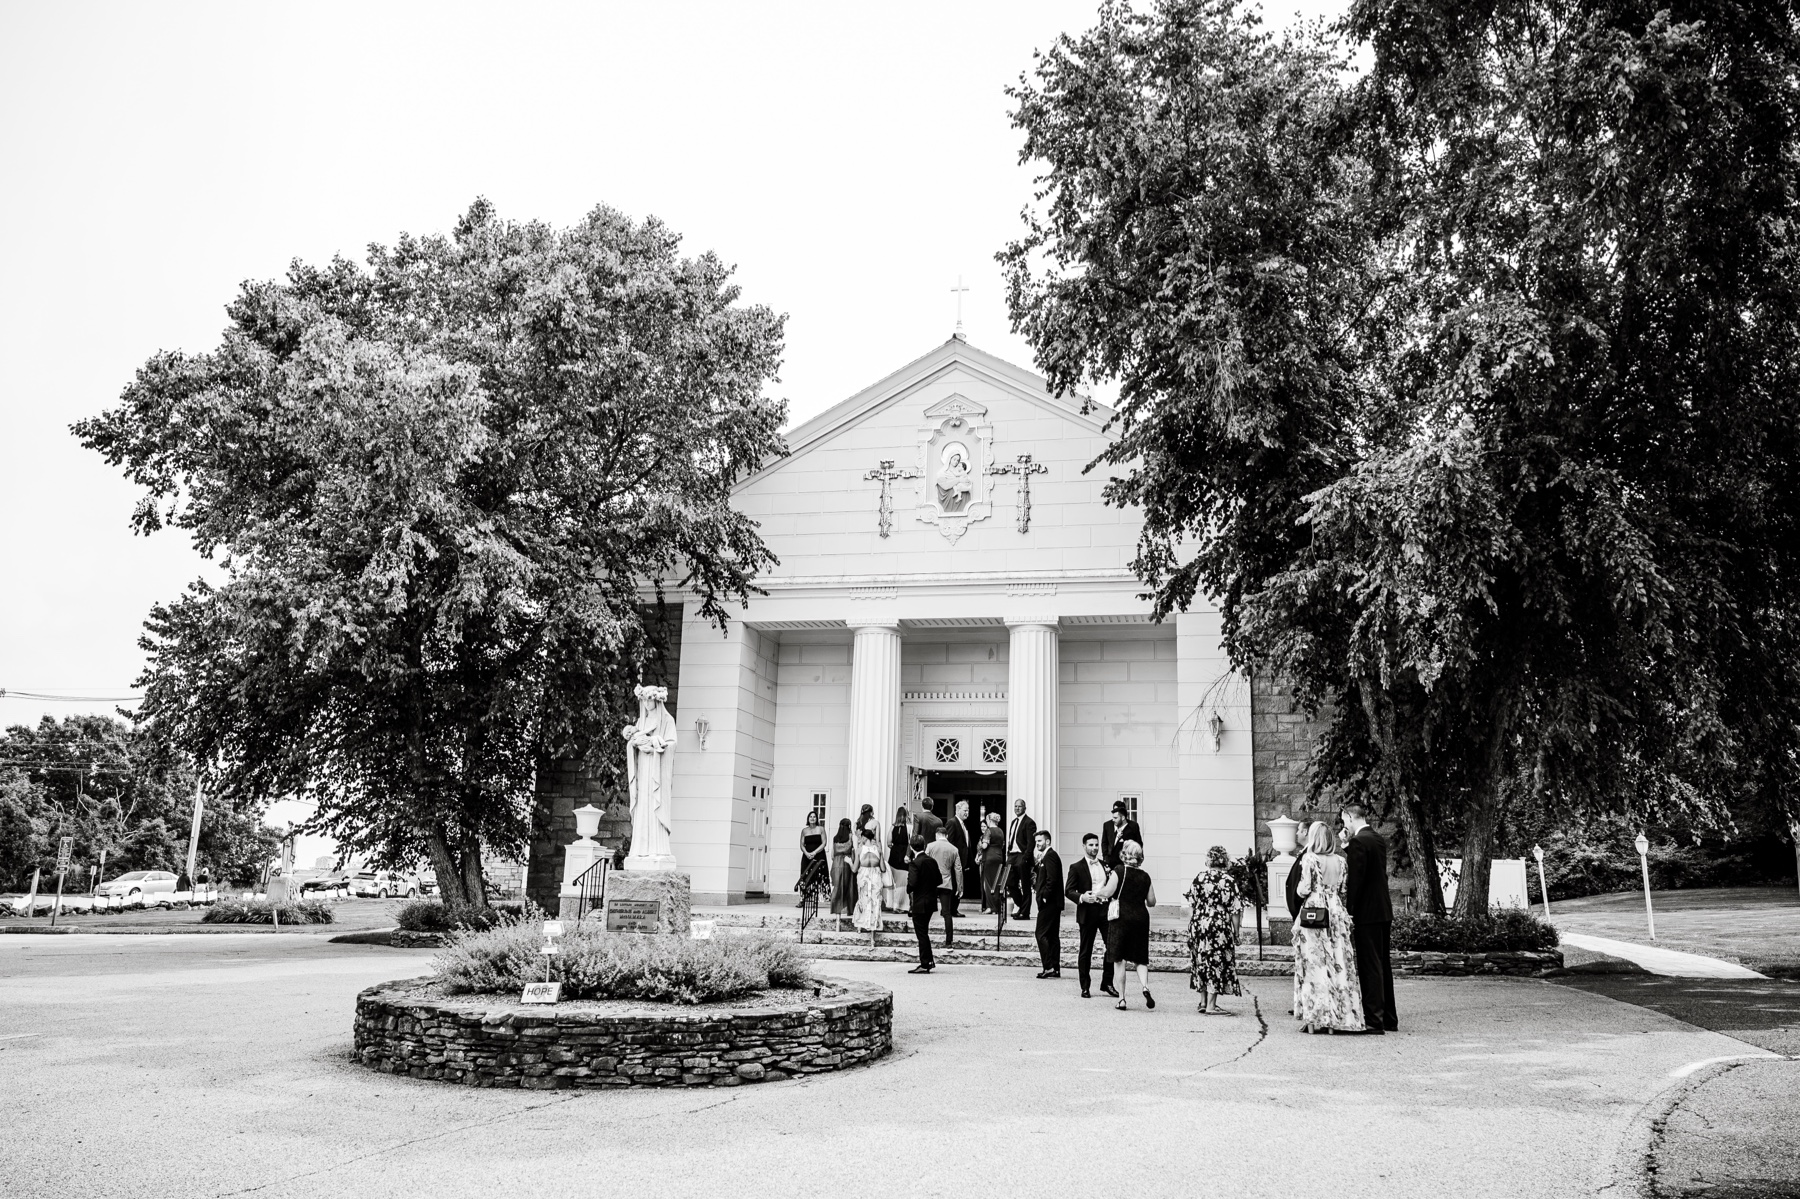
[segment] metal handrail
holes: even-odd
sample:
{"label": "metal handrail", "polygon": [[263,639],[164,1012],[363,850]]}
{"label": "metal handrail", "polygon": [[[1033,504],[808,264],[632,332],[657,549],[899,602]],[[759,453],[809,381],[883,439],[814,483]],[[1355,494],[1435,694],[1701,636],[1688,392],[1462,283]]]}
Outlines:
{"label": "metal handrail", "polygon": [[576,919],[579,923],[595,907],[604,908],[607,879],[612,865],[611,858],[602,858],[581,873],[573,884],[580,891]]}

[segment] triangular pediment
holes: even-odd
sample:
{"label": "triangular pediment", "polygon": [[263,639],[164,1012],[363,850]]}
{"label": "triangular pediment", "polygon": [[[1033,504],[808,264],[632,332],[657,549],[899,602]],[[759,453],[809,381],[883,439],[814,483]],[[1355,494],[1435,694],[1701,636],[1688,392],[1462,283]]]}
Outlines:
{"label": "triangular pediment", "polygon": [[1101,493],[1110,471],[1088,468],[1107,450],[1109,410],[1078,396],[1055,396],[1042,377],[954,338],[787,433],[788,453],[737,484],[735,506],[760,523],[762,536],[782,563],[764,578],[773,585],[783,576],[920,575],[950,571],[1096,571],[1128,577],[1140,524],[1135,514],[1107,507]]}

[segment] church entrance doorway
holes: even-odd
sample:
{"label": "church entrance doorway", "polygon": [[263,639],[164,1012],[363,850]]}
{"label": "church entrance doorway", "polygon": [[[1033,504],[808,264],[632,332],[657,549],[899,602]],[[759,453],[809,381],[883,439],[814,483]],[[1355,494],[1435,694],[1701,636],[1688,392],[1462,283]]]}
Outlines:
{"label": "church entrance doorway", "polygon": [[[935,770],[925,772],[924,796],[926,806],[946,824],[954,818],[958,800],[967,802],[969,812],[965,826],[972,857],[974,847],[979,843],[980,829],[989,812],[999,813],[1003,830],[1009,815],[1007,804],[1007,776],[1004,770],[979,771],[969,770]],[[964,897],[966,902],[979,905],[982,901],[978,861],[975,866],[976,878],[964,879]]]}

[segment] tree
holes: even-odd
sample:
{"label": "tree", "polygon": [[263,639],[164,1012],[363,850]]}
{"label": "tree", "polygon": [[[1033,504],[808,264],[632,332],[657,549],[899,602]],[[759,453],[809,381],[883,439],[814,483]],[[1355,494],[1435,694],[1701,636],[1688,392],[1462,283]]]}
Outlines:
{"label": "tree", "polygon": [[148,620],[145,714],[205,767],[214,786],[255,796],[304,795],[319,803],[310,825],[385,866],[431,860],[447,903],[485,904],[482,846],[518,854],[526,841],[535,764],[621,721],[619,685],[644,645],[640,605],[677,580],[717,622],[772,559],[751,522],[729,508],[731,482],[779,451],[784,405],[763,397],[779,363],[782,320],[761,306],[741,306],[728,269],[710,254],[683,260],[668,229],[599,207],[571,228],[505,221],[479,200],[452,233],[371,246],[366,269],[340,258],[321,268],[294,262],[285,282],[248,283],[231,307],[222,345],[208,354],[160,353],[142,367],[117,408],[76,426],[77,436],[148,489],[133,522],[145,534],[172,523],[221,563],[223,583],[199,582]]}
{"label": "tree", "polygon": [[[46,717],[35,727],[13,726],[0,735],[0,886],[25,884],[34,868],[52,873],[61,837],[71,837],[76,864],[97,866],[104,851],[108,875],[143,869],[179,870],[185,866],[196,777],[191,764],[158,736],[154,728],[100,715],[77,715],[58,721]],[[223,795],[209,798],[203,810],[197,860],[219,877],[249,880],[271,855],[277,836],[262,824],[262,805]]]}
{"label": "tree", "polygon": [[1207,592],[1222,604],[1227,648],[1239,667],[1293,674],[1302,695],[1333,713],[1316,780],[1326,793],[1376,796],[1401,820],[1422,899],[1439,907],[1433,858],[1439,828],[1461,836],[1460,911],[1486,908],[1489,861],[1506,804],[1718,820],[1742,803],[1788,803],[1796,793],[1793,576],[1796,380],[1796,27],[1792,14],[1694,3],[1677,19],[1628,3],[1359,2],[1341,31],[1373,48],[1374,67],[1353,81],[1334,37],[1314,28],[1273,40],[1228,0],[1169,0],[1144,13],[1108,5],[1094,31],[1061,39],[1014,91],[1026,158],[1045,165],[1026,236],[1005,251],[1014,317],[1056,386],[1116,378],[1121,397],[1109,500],[1146,513],[1137,566],[1163,614]]}

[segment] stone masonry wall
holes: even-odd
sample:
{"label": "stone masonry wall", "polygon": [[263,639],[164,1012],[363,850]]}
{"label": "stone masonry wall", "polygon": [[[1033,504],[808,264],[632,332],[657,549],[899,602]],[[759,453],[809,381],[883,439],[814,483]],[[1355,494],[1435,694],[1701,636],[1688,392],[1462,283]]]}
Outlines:
{"label": "stone masonry wall", "polygon": [[495,996],[487,1007],[476,997],[434,998],[427,982],[406,981],[369,988],[358,997],[354,1029],[356,1060],[379,1071],[474,1086],[555,1089],[646,1086],[732,1086],[842,1069],[875,1060],[889,1051],[892,1043],[892,992],[863,983],[832,983],[835,994],[819,998],[796,991],[791,1006],[737,1009],[728,1004],[672,1009],[671,1014],[618,1015],[568,1008],[523,1009]]}
{"label": "stone masonry wall", "polygon": [[1253,795],[1258,849],[1273,848],[1266,822],[1281,815],[1300,820],[1309,810],[1310,764],[1313,751],[1328,725],[1328,712],[1312,718],[1296,703],[1290,681],[1258,673],[1250,678],[1253,740]]}

